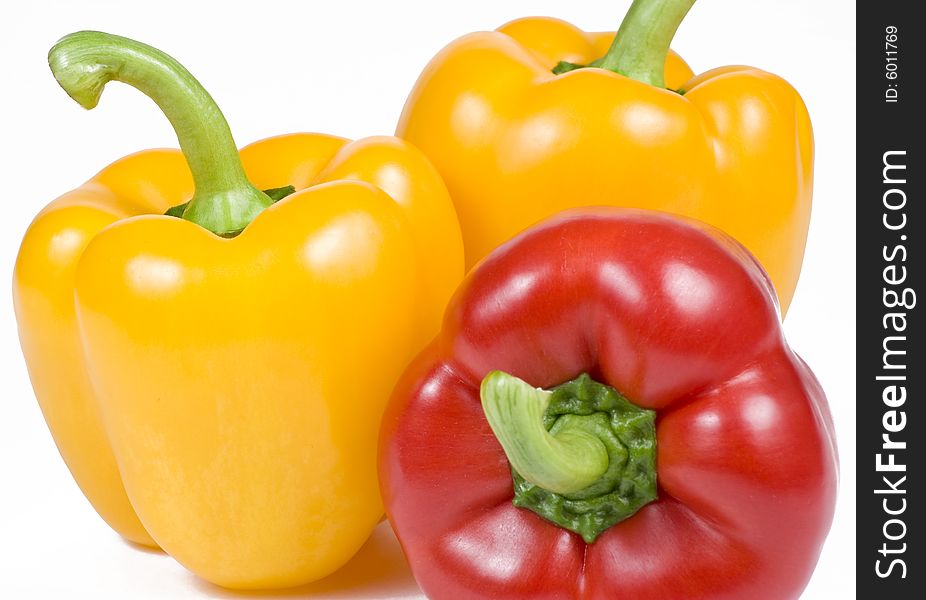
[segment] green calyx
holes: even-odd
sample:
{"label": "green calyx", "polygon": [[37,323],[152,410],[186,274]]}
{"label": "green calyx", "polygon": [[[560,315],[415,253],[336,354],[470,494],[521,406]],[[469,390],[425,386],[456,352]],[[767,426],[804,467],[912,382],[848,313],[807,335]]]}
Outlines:
{"label": "green calyx", "polygon": [[56,79],[63,89],[84,108],[91,109],[96,106],[106,84],[114,80],[133,86],[153,100],[167,117],[173,127],[194,179],[195,193],[179,216],[196,223],[220,236],[230,237],[240,232],[265,208],[272,204],[272,199],[252,185],[245,174],[238,151],[226,120],[212,98],[191,74],[173,58],[155,48],[127,38],[99,32],[83,31],[64,36],[49,52],[49,64]]}
{"label": "green calyx", "polygon": [[[264,190],[262,193],[269,197],[270,201],[274,204],[296,192],[295,186],[290,185],[286,186]],[[179,218],[183,218],[185,212],[191,201],[187,202],[174,206],[165,211],[164,215]],[[231,238],[237,236],[244,229],[236,231],[232,231],[221,234],[221,237]]]}
{"label": "green calyx", "polygon": [[586,66],[562,61],[554,67],[553,73],[559,74],[582,68],[595,67],[610,70],[642,82],[661,88],[665,88],[664,75],[665,62],[671,42],[679,26],[696,0],[634,0],[623,21],[606,55]]}
{"label": "green calyx", "polygon": [[535,388],[515,377],[496,370],[485,377],[481,387],[482,404],[488,421],[511,463],[514,486],[514,504],[532,511],[551,522],[577,533],[589,544],[602,533],[657,498],[655,412],[635,406],[612,387],[594,381],[586,374],[547,391]]}

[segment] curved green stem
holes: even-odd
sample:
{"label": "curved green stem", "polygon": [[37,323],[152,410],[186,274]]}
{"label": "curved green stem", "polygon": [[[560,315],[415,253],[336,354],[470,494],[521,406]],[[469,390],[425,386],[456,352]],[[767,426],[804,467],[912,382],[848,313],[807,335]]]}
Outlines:
{"label": "curved green stem", "polygon": [[548,391],[534,388],[522,380],[501,372],[492,372],[483,380],[480,391],[484,412],[512,467],[515,506],[530,510],[553,523],[578,533],[590,544],[605,530],[628,518],[657,497],[655,412],[634,405],[612,387],[595,381],[585,373]]}
{"label": "curved green stem", "polygon": [[626,76],[661,88],[665,88],[664,73],[666,57],[672,40],[679,26],[696,0],[635,0],[628,11],[609,50],[598,66],[620,73]]}
{"label": "curved green stem", "polygon": [[[665,88],[664,73],[666,58],[673,38],[682,21],[696,0],[634,0],[625,17],[606,55],[588,65],[613,71],[639,81],[661,88]],[[574,63],[560,62],[552,71],[558,74],[585,67]]]}
{"label": "curved green stem", "polygon": [[567,429],[554,436],[544,427],[543,421],[552,393],[531,386],[522,380],[496,370],[485,377],[481,386],[482,405],[488,421],[514,469],[526,480],[549,491],[560,494],[572,494],[592,485],[608,470],[609,457],[603,442],[592,433],[578,428]]}
{"label": "curved green stem", "polygon": [[106,84],[113,79],[131,85],[152,99],[164,113],[175,130],[180,146],[191,169],[195,185],[195,194],[183,212],[182,218],[192,221],[219,235],[230,236],[242,231],[272,200],[252,185],[245,174],[237,148],[227,123],[215,102],[194,77],[172,57],[152,47],[130,39],[100,32],[84,31],[65,36],[49,52],[49,64],[56,79],[63,89],[84,108],[91,109],[96,106]]}

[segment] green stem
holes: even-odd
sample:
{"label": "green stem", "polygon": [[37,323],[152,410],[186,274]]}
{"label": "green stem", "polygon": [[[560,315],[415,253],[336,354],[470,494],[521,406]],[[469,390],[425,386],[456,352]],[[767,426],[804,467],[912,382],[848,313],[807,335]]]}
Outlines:
{"label": "green stem", "polygon": [[531,511],[555,524],[575,532],[590,544],[604,531],[636,513],[641,508],[657,498],[655,412],[635,406],[612,387],[592,380],[586,373],[549,391],[534,388],[522,380],[501,372],[492,372],[482,381],[481,396],[485,416],[512,465],[514,505]]}
{"label": "green stem", "polygon": [[624,19],[610,48],[598,66],[620,73],[626,76],[661,88],[665,88],[664,77],[665,63],[670,44],[679,26],[693,4],[696,0],[634,0]]}
{"label": "green stem", "polygon": [[580,491],[596,482],[608,470],[609,458],[605,445],[593,434],[574,427],[561,432],[557,436],[551,435],[543,425],[543,419],[553,393],[532,387],[524,381],[500,371],[494,371],[484,379],[481,386],[482,403],[488,422],[503,448],[513,468],[531,483],[558,494],[569,494]]}
{"label": "green stem", "polygon": [[[606,55],[588,65],[613,71],[639,81],[661,88],[665,88],[664,75],[665,63],[671,42],[679,26],[696,0],[634,0],[625,17]],[[562,61],[553,69],[553,73],[559,74],[586,67],[582,65]]]}
{"label": "green stem", "polygon": [[49,64],[56,79],[63,89],[84,108],[91,109],[96,106],[107,82],[114,80],[131,85],[152,99],[164,113],[173,127],[194,179],[195,194],[183,212],[182,218],[192,221],[219,235],[232,236],[243,230],[272,200],[252,185],[245,174],[238,151],[227,122],[212,98],[193,76],[173,58],[154,48],[133,40],[101,32],[83,31],[64,36],[49,52]]}

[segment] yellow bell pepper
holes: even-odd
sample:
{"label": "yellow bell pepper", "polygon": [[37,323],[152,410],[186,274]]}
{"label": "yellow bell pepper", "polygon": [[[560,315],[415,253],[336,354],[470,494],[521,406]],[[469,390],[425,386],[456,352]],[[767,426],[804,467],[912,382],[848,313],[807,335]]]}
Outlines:
{"label": "yellow bell pepper", "polygon": [[[129,541],[162,548],[207,581],[235,588],[285,587],[312,581],[333,572],[359,549],[383,514],[376,473],[376,443],[381,414],[394,383],[410,358],[438,331],[442,310],[463,274],[462,240],[452,203],[438,174],[419,151],[397,138],[369,138],[354,142],[326,135],[294,134],[260,141],[238,152],[224,117],[202,87],[175,60],[144,44],[101,33],[85,32],[64,37],[49,53],[50,65],[61,86],[85,108],[93,108],[108,80],[127,82],[153,98],[171,121],[183,150],[148,150],[116,161],[82,186],[52,202],[37,216],[25,235],[15,267],[14,296],[21,342],[37,398],[61,453],[84,493],[106,522]],[[276,203],[259,189],[282,186],[299,190]]]}
{"label": "yellow bell pepper", "polygon": [[396,132],[422,149],[441,172],[455,202],[463,233],[468,268],[494,248],[536,221],[568,207],[605,204],[663,210],[707,221],[737,238],[760,260],[776,286],[783,312],[788,309],[800,272],[811,210],[813,139],[809,117],[799,94],[782,78],[753,68],[738,66],[715,69],[695,77],[683,60],[669,50],[670,41],[694,0],[635,0],[617,34],[586,33],[562,21],[546,18],[529,18],[511,22],[495,31],[469,34],[448,45],[428,65],[408,98]]}

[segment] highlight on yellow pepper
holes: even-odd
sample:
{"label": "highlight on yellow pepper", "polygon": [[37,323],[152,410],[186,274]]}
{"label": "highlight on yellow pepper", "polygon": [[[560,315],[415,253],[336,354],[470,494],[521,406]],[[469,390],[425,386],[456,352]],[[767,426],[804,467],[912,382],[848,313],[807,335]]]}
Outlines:
{"label": "highlight on yellow pepper", "polygon": [[527,18],[511,22],[494,31],[469,34],[446,46],[425,69],[408,98],[395,133],[421,147],[441,173],[455,203],[463,232],[467,268],[524,228],[562,209],[587,205],[612,205],[662,210],[705,221],[726,231],[746,246],[766,269],[776,287],[783,314],[787,311],[799,277],[811,211],[814,139],[808,114],[800,95],[783,79],[758,69],[742,66],[720,67],[697,76],[668,46],[694,0],[635,0],[617,33],[586,33],[563,21],[549,18]]}
{"label": "highlight on yellow pepper", "polygon": [[21,342],[34,389],[58,448],[81,489],[106,522],[125,538],[144,545],[161,547],[189,569],[211,582],[234,588],[273,588],[302,584],[332,573],[358,550],[383,515],[376,470],[376,443],[382,410],[403,367],[437,331],[444,306],[463,274],[462,240],[453,206],[443,182],[423,154],[401,139],[382,137],[354,141],[318,134],[296,134],[262,140],[238,152],[225,119],[209,95],[179,63],[158,50],[131,40],[94,31],[65,36],[50,52],[49,61],[57,81],[82,107],[93,108],[110,79],[127,83],[151,97],[170,120],[183,150],[151,150],[125,157],[43,209],[26,232],[15,267],[14,298]]}

